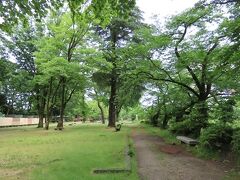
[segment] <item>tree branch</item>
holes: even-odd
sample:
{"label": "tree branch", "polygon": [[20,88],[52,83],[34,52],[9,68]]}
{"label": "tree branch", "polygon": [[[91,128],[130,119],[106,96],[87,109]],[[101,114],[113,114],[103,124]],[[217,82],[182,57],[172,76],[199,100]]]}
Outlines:
{"label": "tree branch", "polygon": [[186,67],[188,71],[192,77],[195,83],[199,90],[203,89],[202,88],[201,84],[199,80],[193,71],[189,66],[186,66]]}
{"label": "tree branch", "polygon": [[70,94],[66,100],[65,101],[64,106],[65,108],[67,103],[68,103],[76,89],[74,88],[70,93]]}
{"label": "tree branch", "polygon": [[176,81],[172,79],[157,78],[152,75],[151,73],[145,72],[140,72],[136,75],[138,76],[139,74],[143,74],[147,75],[148,78],[153,80],[162,81],[169,82],[180,85],[180,86],[184,87],[194,94],[196,96],[199,98],[199,95],[194,89],[187,85],[183,83]]}
{"label": "tree branch", "polygon": [[178,41],[176,43],[175,47],[174,51],[175,49],[175,54],[178,59],[180,60],[180,56],[181,57],[179,52],[178,49],[179,44],[182,42],[187,32],[187,30],[188,26],[186,25],[184,25],[184,31],[182,35]]}
{"label": "tree branch", "polygon": [[161,68],[154,63],[152,59],[150,59],[150,62],[157,68],[165,73],[169,78],[169,79],[173,80],[173,79],[170,75],[168,71],[162,68]]}

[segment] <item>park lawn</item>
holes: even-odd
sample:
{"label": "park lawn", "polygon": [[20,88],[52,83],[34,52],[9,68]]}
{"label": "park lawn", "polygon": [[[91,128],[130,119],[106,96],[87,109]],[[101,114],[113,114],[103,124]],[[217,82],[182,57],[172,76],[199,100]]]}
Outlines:
{"label": "park lawn", "polygon": [[66,126],[63,131],[54,131],[53,128],[48,131],[31,127],[3,128],[0,129],[0,175],[1,179],[14,179],[55,180],[84,179],[82,180],[101,179],[105,180],[108,179],[115,180],[126,179],[138,179],[136,167],[136,161],[134,157],[132,159],[132,173],[128,174],[124,173],[112,174],[93,174],[93,169],[98,168],[125,168],[126,164],[124,152],[129,142],[128,137],[131,128],[123,127],[120,132],[114,132],[114,130],[101,125],[80,125],[72,126]]}

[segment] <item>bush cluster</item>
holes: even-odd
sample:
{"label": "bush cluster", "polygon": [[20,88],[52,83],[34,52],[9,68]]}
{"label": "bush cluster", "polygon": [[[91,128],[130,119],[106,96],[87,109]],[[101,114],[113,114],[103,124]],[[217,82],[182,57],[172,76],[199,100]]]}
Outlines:
{"label": "bush cluster", "polygon": [[235,129],[233,134],[232,141],[232,147],[234,152],[236,153],[237,157],[239,157],[238,161],[239,160],[240,162],[240,129],[238,128],[239,129]]}
{"label": "bush cluster", "polygon": [[177,134],[184,135],[196,138],[199,137],[201,128],[203,127],[202,124],[202,122],[200,120],[196,119],[187,118],[186,120],[179,122],[177,122],[173,123],[170,129],[174,134]]}
{"label": "bush cluster", "polygon": [[232,141],[233,132],[233,128],[231,126],[224,124],[214,124],[212,125],[211,125],[205,129],[202,130],[199,140],[201,146],[212,149],[212,150],[223,149],[227,150]]}

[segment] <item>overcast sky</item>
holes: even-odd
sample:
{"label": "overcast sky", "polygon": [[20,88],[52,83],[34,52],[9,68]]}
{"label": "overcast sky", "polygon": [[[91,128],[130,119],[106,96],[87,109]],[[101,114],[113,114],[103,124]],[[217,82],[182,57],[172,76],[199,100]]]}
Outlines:
{"label": "overcast sky", "polygon": [[150,23],[151,23],[154,21],[150,19],[153,15],[157,14],[160,21],[163,21],[165,17],[176,14],[188,8],[193,7],[193,5],[199,0],[136,0],[138,6],[144,13],[145,22]]}

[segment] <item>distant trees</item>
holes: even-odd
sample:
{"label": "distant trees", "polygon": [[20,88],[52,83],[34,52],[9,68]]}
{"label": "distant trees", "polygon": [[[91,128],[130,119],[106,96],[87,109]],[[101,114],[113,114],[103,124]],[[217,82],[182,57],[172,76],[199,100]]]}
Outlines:
{"label": "distant trees", "polygon": [[[25,114],[29,114],[33,113],[34,105],[33,99],[31,97],[33,94],[31,90],[32,89],[31,85],[31,81],[34,73],[30,67],[27,66],[33,63],[33,56],[32,52],[34,51],[32,40],[33,40],[32,31],[29,27],[24,28],[19,25],[19,31],[15,30],[12,38],[6,38],[6,36],[2,36],[2,48],[1,46],[2,52],[0,57],[1,59],[1,78],[2,86],[0,90],[1,95],[4,96],[8,105],[8,110],[3,113],[6,114],[19,114],[23,113]],[[10,61],[7,59],[15,57],[16,63]],[[26,66],[22,65],[26,63]]]}

